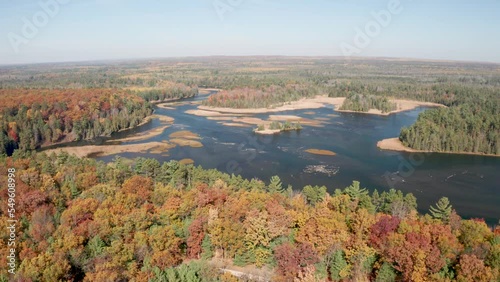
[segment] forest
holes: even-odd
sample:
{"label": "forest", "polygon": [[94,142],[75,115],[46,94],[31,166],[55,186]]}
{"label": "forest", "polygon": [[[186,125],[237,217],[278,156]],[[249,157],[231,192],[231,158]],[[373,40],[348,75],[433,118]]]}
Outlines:
{"label": "forest", "polygon": [[[6,66],[0,68],[0,183],[7,183],[9,172],[15,169],[17,227],[15,252],[17,259],[15,281],[246,281],[245,276],[238,279],[222,269],[256,269],[254,274],[276,281],[500,281],[500,227],[488,226],[481,218],[462,219],[445,196],[423,214],[418,214],[416,197],[393,189],[379,192],[365,187],[355,180],[349,187],[285,187],[278,176],[263,180],[251,179],[172,161],[161,163],[154,159],[138,158],[132,160],[118,157],[108,163],[62,154],[35,153],[35,149],[58,143],[80,140],[89,140],[140,124],[154,110],[150,103],[195,96],[199,86],[224,89],[205,101],[204,105],[239,108],[271,107],[313,96],[348,97],[346,106],[359,112],[374,107],[386,112],[392,108],[388,98],[401,98],[440,103],[448,107],[428,110],[421,114],[414,125],[402,129],[400,138],[406,146],[422,150],[500,154],[500,69],[493,64],[355,59],[349,62],[334,58],[226,57],[209,57],[126,62],[103,62],[72,64],[41,64],[30,66]],[[8,254],[9,229],[0,230],[0,250]],[[273,128],[299,129],[300,125],[275,122]],[[1,267],[0,281],[9,281],[8,269]],[[1,189],[0,198],[4,204],[9,200],[8,189]],[[0,215],[5,223],[8,219],[5,206]],[[0,263],[7,265],[7,256],[1,256]]]}
{"label": "forest", "polygon": [[153,88],[143,88],[140,90],[135,90],[133,93],[141,97],[148,102],[161,102],[174,100],[179,99],[195,97],[198,93],[198,87],[190,87],[186,85],[177,83],[166,87],[164,86],[160,88],[155,87]]}
{"label": "forest", "polygon": [[405,146],[421,150],[428,150],[438,152],[469,152],[500,155],[500,104],[495,101],[483,101],[485,102],[468,103],[453,107],[436,109],[427,111],[421,114],[413,125],[407,128],[403,128],[399,137]]}
{"label": "forest", "polygon": [[288,102],[296,101],[305,98],[312,98],[319,94],[316,89],[306,85],[288,84],[283,87],[275,85],[262,88],[238,88],[220,92],[214,95],[211,95],[207,100],[203,101],[203,105],[215,107],[238,108],[266,108],[280,106]]}
{"label": "forest", "polygon": [[0,111],[1,115],[0,134],[0,154],[4,153],[10,155],[17,149],[24,151],[34,150],[40,147],[60,142],[66,142],[82,140],[89,140],[104,135],[109,135],[114,132],[136,126],[152,113],[152,107],[138,96],[130,94],[122,90],[112,89],[0,89]]}
{"label": "forest", "polygon": [[[108,164],[90,159],[81,159],[65,154],[22,153],[17,150],[13,156],[0,158],[0,182],[7,183],[8,169],[15,169],[16,196],[15,207],[18,219],[16,255],[19,259],[15,281],[244,281],[220,270],[224,267],[251,265],[261,270],[259,275],[277,281],[497,281],[500,277],[500,227],[491,230],[482,219],[461,219],[446,197],[430,207],[428,214],[417,214],[417,200],[413,195],[394,190],[370,193],[357,181],[344,188],[337,187],[331,195],[324,186],[284,187],[277,175],[264,182],[258,179],[248,179],[173,161],[161,163],[154,159],[137,158],[133,160],[118,157]],[[2,253],[7,253],[8,228],[1,228],[0,248]],[[0,269],[0,280],[8,281],[7,269]],[[7,189],[2,189],[0,196],[2,202],[7,202]],[[0,216],[5,223],[8,215],[3,208]],[[1,256],[0,261],[6,266],[6,256]],[[222,267],[217,261],[227,261]]]}
{"label": "forest", "polygon": [[[497,64],[390,60],[378,59],[354,59],[347,62],[340,58],[266,57],[199,57],[133,61],[129,62],[102,62],[71,64],[44,64],[28,66],[7,66],[0,68],[0,98],[2,102],[2,114],[0,136],[0,152],[12,153],[14,149],[28,150],[53,143],[93,138],[136,125],[151,112],[151,106],[140,101],[153,102],[196,96],[198,87],[210,87],[224,89],[217,94],[211,96],[202,104],[217,107],[248,108],[272,107],[318,95],[327,95],[331,97],[348,97],[342,109],[365,111],[369,108],[377,108],[384,112],[390,111],[394,106],[387,100],[394,98],[440,103],[449,108],[426,110],[414,125],[401,131],[400,138],[403,144],[415,149],[444,152],[465,152],[498,154],[499,135],[500,71]],[[67,109],[74,111],[62,93],[66,93],[75,97],[92,96],[86,100],[94,99],[103,109],[84,109],[84,114],[62,114]],[[119,102],[116,109],[107,109],[107,103],[96,98],[101,93],[113,92],[122,97],[138,97]],[[40,106],[49,108],[39,115],[37,110],[29,111],[33,101],[35,109]],[[26,95],[26,102],[14,98],[18,95]],[[41,100],[37,95],[52,92]]]}
{"label": "forest", "polygon": [[385,97],[371,95],[355,94],[351,94],[347,96],[344,102],[340,108],[340,110],[347,110],[361,112],[367,112],[371,109],[379,109],[382,113],[386,113],[398,109],[395,103],[391,102]]}
{"label": "forest", "polygon": [[450,88],[445,90],[436,87],[436,93],[442,92],[454,98],[447,100],[448,108],[433,109],[420,114],[416,122],[411,126],[407,128],[403,128],[399,137],[403,144],[414,149],[425,150],[440,152],[469,152],[500,155],[500,101],[498,89],[493,90],[485,89]]}

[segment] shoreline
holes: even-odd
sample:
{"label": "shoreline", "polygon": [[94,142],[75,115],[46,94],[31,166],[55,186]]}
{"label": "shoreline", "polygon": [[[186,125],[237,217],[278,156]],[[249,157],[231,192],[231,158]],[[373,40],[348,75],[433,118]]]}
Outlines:
{"label": "shoreline", "polygon": [[299,100],[291,102],[288,102],[283,105],[277,107],[265,108],[228,108],[220,107],[200,106],[195,110],[190,111],[190,114],[205,116],[206,112],[213,112],[210,114],[253,114],[268,113],[284,111],[307,109],[316,109],[324,107],[326,104],[330,104],[336,107],[336,108],[342,105],[346,97],[337,97],[317,96],[314,98],[303,98]]}
{"label": "shoreline", "polygon": [[59,154],[65,152],[71,155],[75,155],[82,158],[89,157],[90,155],[97,156],[107,156],[122,153],[135,153],[144,152],[156,148],[166,150],[163,152],[168,152],[169,148],[170,149],[176,146],[168,143],[160,142],[150,142],[146,143],[123,145],[89,145],[83,146],[65,147],[46,150],[42,152],[48,155],[52,153]]}
{"label": "shoreline", "polygon": [[338,112],[351,113],[358,113],[375,115],[384,116],[389,116],[389,115],[415,109],[422,106],[429,107],[446,107],[446,106],[438,103],[428,102],[417,101],[413,100],[397,99],[391,99],[388,101],[395,103],[398,109],[388,112],[384,113],[380,110],[376,109],[371,109],[366,112],[347,110],[342,110],[338,109],[334,110]]}
{"label": "shoreline", "polygon": [[[135,126],[121,129],[117,131],[111,132],[111,134],[107,135],[102,135],[95,137],[98,138],[105,138],[109,137],[113,134],[115,133],[119,133],[130,130],[135,129],[141,126],[145,125],[150,122],[154,119],[156,115],[154,113],[150,115],[145,117],[144,118],[140,123]],[[79,142],[75,140],[64,140],[67,138],[63,138],[63,140],[58,142],[47,144],[43,144],[38,148],[34,151],[41,152],[50,150],[54,150],[52,149],[46,149],[53,146],[57,146],[66,144],[74,142]],[[93,139],[84,139],[84,141],[90,141],[95,140],[95,138]]]}
{"label": "shoreline", "polygon": [[394,138],[389,138],[381,140],[377,142],[377,148],[383,150],[403,152],[414,153],[437,153],[446,154],[467,155],[486,156],[491,157],[500,157],[500,155],[480,153],[468,152],[452,152],[440,151],[418,150],[414,149],[404,146],[397,136]]}
{"label": "shoreline", "polygon": [[431,107],[447,107],[438,103],[399,99],[390,99],[390,101],[396,104],[397,109],[383,114],[379,109],[371,109],[366,112],[347,110],[339,110],[347,97],[337,97],[317,96],[314,98],[303,98],[299,100],[285,103],[285,104],[277,107],[263,108],[229,108],[205,106],[198,106],[197,109],[188,111],[187,113],[199,116],[209,117],[212,116],[222,116],[230,114],[260,114],[287,111],[324,108],[327,105],[333,105],[336,112],[345,113],[356,113],[369,114],[383,116],[388,116],[392,114],[415,109],[422,106]]}
{"label": "shoreline", "polygon": [[[118,142],[124,142],[139,141],[148,139],[162,134],[164,130],[170,127],[174,123],[174,119],[168,116],[162,115],[154,114],[148,117],[147,116],[148,120],[142,123],[133,128],[135,128],[157,119],[160,121],[160,126],[141,133],[135,134],[131,136],[123,138],[111,140],[106,141],[105,143]],[[131,129],[126,129],[129,130]]]}

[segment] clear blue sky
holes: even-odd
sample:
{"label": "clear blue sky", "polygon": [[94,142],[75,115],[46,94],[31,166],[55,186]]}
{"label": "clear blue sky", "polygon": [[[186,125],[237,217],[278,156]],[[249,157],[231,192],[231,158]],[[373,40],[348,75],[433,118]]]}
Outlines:
{"label": "clear blue sky", "polygon": [[[59,11],[49,16],[45,26],[40,26],[30,39],[23,35],[24,18],[33,24],[33,16],[45,13],[39,3],[58,0],[16,0],[12,1],[0,1],[0,64],[133,58],[197,56],[216,55],[274,55],[343,56],[340,46],[343,42],[353,46],[357,28],[365,29],[367,23],[374,19],[371,13],[387,9],[388,2],[395,0],[164,0],[63,0],[70,3],[58,5]],[[360,48],[356,56],[377,56],[500,62],[500,0],[400,0],[402,11],[398,14],[393,14],[390,23],[377,34],[366,47]],[[222,6],[236,4],[225,12],[217,11],[213,4]],[[12,38],[16,38],[17,52],[13,49]],[[39,19],[43,24],[43,15]]]}

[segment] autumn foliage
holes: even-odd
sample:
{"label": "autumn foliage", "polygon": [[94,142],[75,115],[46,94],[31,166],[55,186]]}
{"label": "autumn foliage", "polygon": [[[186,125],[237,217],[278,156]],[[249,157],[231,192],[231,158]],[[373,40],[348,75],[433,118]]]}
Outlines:
{"label": "autumn foliage", "polygon": [[151,109],[143,99],[138,96],[123,90],[112,89],[0,89],[0,153],[12,154],[15,149],[26,151],[32,150],[44,145],[48,145],[59,142],[66,142],[85,139],[91,139],[139,124],[145,117],[151,113]]}
{"label": "autumn foliage", "polygon": [[[327,193],[316,202],[310,202],[300,193],[278,191],[258,180],[249,181],[240,177],[172,161],[161,165],[152,161],[147,172],[142,169],[149,160],[141,158],[126,163],[120,158],[108,164],[88,159],[80,159],[63,154],[50,156],[36,154],[29,160],[12,157],[0,159],[0,181],[6,182],[6,167],[15,167],[17,186],[16,206],[18,219],[16,254],[19,259],[15,276],[10,277],[5,268],[0,269],[0,280],[33,281],[238,281],[229,274],[222,274],[214,263],[219,258],[240,265],[253,265],[270,271],[267,280],[279,281],[498,281],[500,262],[500,237],[481,220],[460,218],[453,212],[447,220],[417,214],[412,197],[393,191],[371,194],[356,183],[331,195]],[[0,252],[7,253],[8,230],[0,229]],[[4,188],[1,193],[1,201],[6,202],[7,195]],[[7,216],[3,208],[0,218],[5,221]],[[3,257],[0,263],[7,263]]]}

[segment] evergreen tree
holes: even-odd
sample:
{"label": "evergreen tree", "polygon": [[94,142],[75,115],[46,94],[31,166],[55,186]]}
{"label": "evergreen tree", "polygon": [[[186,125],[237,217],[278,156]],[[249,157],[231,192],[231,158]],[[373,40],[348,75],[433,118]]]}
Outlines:
{"label": "evergreen tree", "polygon": [[431,206],[429,210],[433,218],[439,219],[445,222],[448,222],[452,209],[452,207],[447,197],[443,197],[436,203],[436,207]]}
{"label": "evergreen tree", "polygon": [[326,187],[324,186],[318,187],[320,186],[314,186],[308,185],[303,188],[302,193],[306,198],[309,204],[313,205],[317,203],[318,202],[322,201],[326,194]]}
{"label": "evergreen tree", "polygon": [[330,276],[333,281],[339,281],[345,278],[346,277],[345,268],[347,267],[347,263],[346,261],[342,250],[337,250],[332,254],[331,263],[329,268],[330,272]]}
{"label": "evergreen tree", "polygon": [[389,263],[385,262],[381,265],[383,266],[378,270],[377,275],[375,281],[378,282],[390,282],[395,281],[396,277],[396,274],[393,268]]}
{"label": "evergreen tree", "polygon": [[344,193],[350,196],[351,198],[351,200],[358,200],[362,197],[368,195],[368,192],[366,188],[360,188],[360,182],[358,181],[353,181],[353,182],[349,187],[345,188]]}
{"label": "evergreen tree", "polygon": [[271,193],[281,193],[284,191],[281,180],[279,177],[279,176],[276,175],[271,177],[269,186],[268,187],[268,191]]}
{"label": "evergreen tree", "polygon": [[202,242],[202,256],[201,254],[202,259],[211,259],[213,256],[213,247],[209,236],[207,233],[204,238]]}

